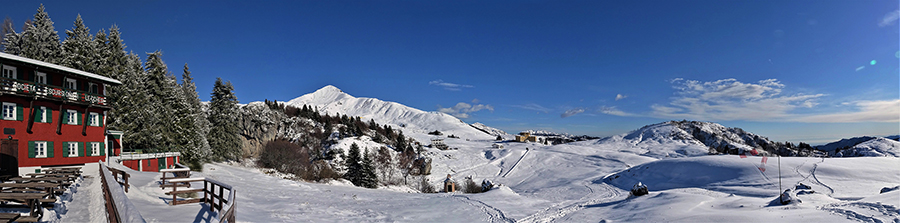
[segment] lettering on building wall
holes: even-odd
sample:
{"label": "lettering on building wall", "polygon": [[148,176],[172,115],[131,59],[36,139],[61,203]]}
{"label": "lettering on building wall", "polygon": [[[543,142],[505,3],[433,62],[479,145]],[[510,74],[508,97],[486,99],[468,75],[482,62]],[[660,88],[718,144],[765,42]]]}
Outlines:
{"label": "lettering on building wall", "polygon": [[50,86],[28,83],[19,82],[7,79],[3,79],[0,83],[3,90],[8,91],[19,92],[44,96],[48,96],[58,98],[63,98],[74,101],[86,102],[92,104],[107,105],[106,98],[104,97],[76,91],[57,88],[50,87]]}

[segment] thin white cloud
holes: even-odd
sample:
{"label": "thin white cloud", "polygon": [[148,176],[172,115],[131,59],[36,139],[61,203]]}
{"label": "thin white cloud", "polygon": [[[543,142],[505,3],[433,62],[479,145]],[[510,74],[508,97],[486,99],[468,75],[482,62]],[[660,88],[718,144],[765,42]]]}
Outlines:
{"label": "thin white cloud", "polygon": [[438,112],[446,113],[461,119],[469,118],[469,113],[476,112],[482,110],[488,110],[492,112],[494,111],[494,107],[490,105],[480,104],[474,104],[474,105],[463,102],[458,102],[455,106],[448,108],[443,108],[439,106]]}
{"label": "thin white cloud", "polygon": [[624,99],[628,97],[627,95],[617,94],[615,100],[616,101]]}
{"label": "thin white cloud", "polygon": [[605,114],[618,116],[629,117],[636,117],[641,115],[639,115],[625,112],[618,109],[614,106],[609,107],[605,106],[601,106],[598,110],[598,112]]}
{"label": "thin white cloud", "polygon": [[879,23],[879,27],[884,27],[893,25],[893,24],[900,19],[900,10],[896,10],[886,14],[883,18]]}
{"label": "thin white cloud", "polygon": [[429,82],[429,85],[433,85],[441,87],[445,89],[445,90],[456,91],[461,91],[463,87],[464,88],[473,88],[475,87],[471,85],[459,84],[444,82],[443,80],[437,79],[439,80],[434,80]]}
{"label": "thin white cloud", "polygon": [[561,113],[561,118],[566,118],[577,114],[582,113],[586,110],[582,108],[574,108],[576,109],[572,109],[565,111],[562,115]]}
{"label": "thin white cloud", "polygon": [[865,67],[866,66],[862,66],[858,67],[854,70],[858,72],[859,71],[864,69]]}
{"label": "thin white cloud", "polygon": [[875,101],[860,101],[849,104],[855,105],[857,111],[851,112],[827,114],[815,115],[799,117],[795,118],[794,121],[803,122],[826,123],[841,123],[864,122],[900,122],[900,99],[895,100]]}
{"label": "thin white cloud", "polygon": [[519,105],[511,105],[509,106],[514,107],[529,110],[541,112],[546,113],[548,113],[552,110],[550,109],[534,103],[527,103],[529,104]]}
{"label": "thin white cloud", "polygon": [[792,116],[790,112],[798,108],[808,108],[816,105],[815,100],[825,94],[816,94],[812,95],[800,94],[789,96],[780,95],[785,86],[775,79],[762,80],[756,83],[745,83],[732,79],[726,79],[709,82],[702,82],[694,80],[685,80],[677,77],[670,82],[677,91],[676,96],[668,105],[655,104],[651,106],[653,116],[664,118],[708,120],[734,120],[767,121],[783,120]]}

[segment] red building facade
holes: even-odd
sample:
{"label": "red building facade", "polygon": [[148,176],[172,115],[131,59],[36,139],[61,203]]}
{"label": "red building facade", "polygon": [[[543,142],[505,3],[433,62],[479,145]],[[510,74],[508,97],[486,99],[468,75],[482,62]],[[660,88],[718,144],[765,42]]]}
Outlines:
{"label": "red building facade", "polygon": [[0,52],[0,103],[3,107],[0,111],[0,128],[4,130],[2,154],[4,163],[1,171],[8,171],[13,161],[19,167],[74,165],[107,160],[106,116],[110,109],[106,96],[106,88],[122,84],[118,80],[83,71]]}

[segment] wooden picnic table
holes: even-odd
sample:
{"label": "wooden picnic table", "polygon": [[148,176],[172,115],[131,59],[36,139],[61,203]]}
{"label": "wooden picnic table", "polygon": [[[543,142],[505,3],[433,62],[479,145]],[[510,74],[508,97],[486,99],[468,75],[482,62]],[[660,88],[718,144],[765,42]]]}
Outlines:
{"label": "wooden picnic table", "polygon": [[55,192],[61,192],[66,190],[62,185],[58,183],[42,182],[29,182],[27,183],[0,183],[0,191],[5,192],[45,192],[50,194],[50,199],[45,199],[44,202],[55,202]]}
{"label": "wooden picnic table", "polygon": [[45,168],[48,170],[81,170],[81,167],[53,167],[51,168]]}
{"label": "wooden picnic table", "polygon": [[0,192],[0,201],[10,201],[25,204],[29,209],[29,216],[35,217],[39,220],[42,214],[41,199],[49,195],[48,193],[18,193]]}
{"label": "wooden picnic table", "polygon": [[6,223],[15,221],[16,219],[20,217],[20,214],[16,213],[0,213],[0,223]]}
{"label": "wooden picnic table", "polygon": [[66,184],[70,184],[71,183],[69,178],[65,177],[33,177],[35,178],[27,177],[29,178],[21,177],[13,177],[15,178],[11,178],[8,180],[14,181],[18,183],[39,182],[53,182],[64,185]]}

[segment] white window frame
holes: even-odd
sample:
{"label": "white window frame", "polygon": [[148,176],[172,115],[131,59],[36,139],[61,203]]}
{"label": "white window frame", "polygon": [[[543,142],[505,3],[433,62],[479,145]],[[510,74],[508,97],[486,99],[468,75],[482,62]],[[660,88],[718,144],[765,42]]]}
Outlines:
{"label": "white window frame", "polygon": [[89,115],[89,124],[92,126],[100,126],[99,123],[99,114],[94,112],[90,112]]}
{"label": "white window frame", "polygon": [[3,65],[2,73],[2,77],[7,78],[17,79],[17,72],[16,67],[11,66],[7,65]]}
{"label": "white window frame", "polygon": [[35,157],[36,158],[47,158],[47,142],[45,141],[36,141],[35,143],[34,141]]}
{"label": "white window frame", "polygon": [[77,112],[76,110],[72,110],[68,109],[70,110],[66,110],[68,118],[68,122],[65,124],[73,125],[77,125]]}
{"label": "white window frame", "polygon": [[[100,90],[99,91],[99,86],[95,83],[90,83],[89,81],[87,91],[90,93],[94,94],[98,94]],[[92,91],[95,89],[96,87],[96,91]]]}
{"label": "white window frame", "polygon": [[70,89],[77,90],[77,80],[72,78],[66,78],[66,82],[65,84],[67,89]]}
{"label": "white window frame", "polygon": [[43,84],[47,84],[47,77],[46,73],[41,72],[37,71],[35,71],[35,82],[38,83]]}
{"label": "white window frame", "polygon": [[91,142],[91,156],[99,156],[100,154],[100,143],[98,142]]}
{"label": "white window frame", "polygon": [[69,154],[67,154],[67,157],[78,157],[78,142],[68,142]]}
{"label": "white window frame", "polygon": [[16,105],[15,103],[6,102],[2,102],[2,113],[2,119],[5,120],[16,120],[17,115],[16,112],[17,112]]}
{"label": "white window frame", "polygon": [[42,116],[38,118],[40,119],[40,122],[45,123],[47,122],[48,111],[47,107],[43,106],[41,106],[38,108],[42,110],[41,111]]}

